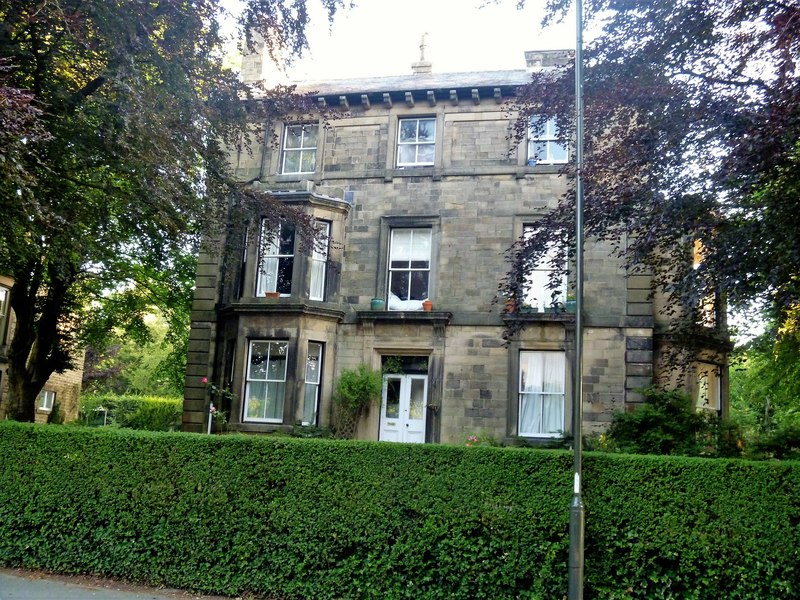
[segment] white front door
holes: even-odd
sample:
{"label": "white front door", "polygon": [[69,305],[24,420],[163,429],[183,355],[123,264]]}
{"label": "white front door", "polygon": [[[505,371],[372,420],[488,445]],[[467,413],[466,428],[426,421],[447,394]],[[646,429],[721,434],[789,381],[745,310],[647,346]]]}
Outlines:
{"label": "white front door", "polygon": [[425,439],[425,421],[427,398],[427,375],[386,374],[383,381],[381,413],[379,439],[385,441],[424,443]]}

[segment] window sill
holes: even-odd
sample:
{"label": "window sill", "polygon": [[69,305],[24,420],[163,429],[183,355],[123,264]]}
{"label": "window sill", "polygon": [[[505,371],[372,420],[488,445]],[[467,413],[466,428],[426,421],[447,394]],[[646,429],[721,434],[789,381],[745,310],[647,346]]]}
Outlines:
{"label": "window sill", "polygon": [[576,314],[572,312],[515,312],[502,314],[503,320],[508,321],[544,322],[551,321],[569,323],[575,321]]}
{"label": "window sill", "polygon": [[261,298],[254,298],[250,301],[238,302],[219,307],[219,315],[224,316],[230,316],[235,314],[254,313],[275,313],[303,315],[310,315],[339,321],[345,317],[345,311],[338,305],[326,302],[296,300],[290,297],[282,297],[273,299]]}
{"label": "window sill", "polygon": [[389,177],[428,177],[440,174],[434,165],[420,165],[418,166],[398,166],[388,172]]}
{"label": "window sill", "polygon": [[271,422],[272,423],[264,422],[245,421],[247,422],[235,423],[228,423],[227,428],[228,432],[250,433],[258,433],[267,434],[287,430],[287,427],[281,423]]}
{"label": "window sill", "polygon": [[510,446],[528,447],[558,449],[563,449],[565,446],[565,439],[563,434],[554,434],[548,437],[540,436],[535,437],[531,436],[517,436],[509,437],[503,440],[503,445]]}
{"label": "window sill", "polygon": [[452,318],[452,313],[448,311],[418,311],[378,310],[370,310],[368,311],[357,311],[357,317],[359,321],[405,322],[448,324]]}
{"label": "window sill", "polygon": [[563,172],[569,163],[547,163],[545,164],[539,163],[532,165],[526,163],[523,167],[525,173],[559,174]]}

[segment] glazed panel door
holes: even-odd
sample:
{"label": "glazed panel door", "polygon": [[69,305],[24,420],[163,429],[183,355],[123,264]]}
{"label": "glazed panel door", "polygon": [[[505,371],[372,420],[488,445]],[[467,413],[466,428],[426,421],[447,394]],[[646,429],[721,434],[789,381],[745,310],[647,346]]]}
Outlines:
{"label": "glazed panel door", "polygon": [[425,439],[425,409],[427,401],[427,375],[418,375],[384,374],[381,409],[379,439],[383,441],[418,443],[423,443]]}

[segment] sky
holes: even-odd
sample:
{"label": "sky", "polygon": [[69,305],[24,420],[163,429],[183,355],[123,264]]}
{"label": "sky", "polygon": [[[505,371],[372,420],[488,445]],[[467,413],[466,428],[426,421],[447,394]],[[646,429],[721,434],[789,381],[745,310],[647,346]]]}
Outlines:
{"label": "sky", "polygon": [[525,69],[524,51],[531,50],[575,48],[575,13],[569,14],[564,22],[541,29],[543,0],[528,0],[526,9],[517,10],[517,0],[501,0],[499,4],[486,4],[486,0],[357,0],[357,7],[338,12],[330,29],[325,16],[314,0],[309,0],[312,17],[311,27],[307,31],[310,49],[306,57],[296,61],[288,74],[290,80],[312,80],[411,74],[411,63],[420,60],[420,43],[422,35],[427,33],[425,59],[432,63],[434,72],[446,72]]}

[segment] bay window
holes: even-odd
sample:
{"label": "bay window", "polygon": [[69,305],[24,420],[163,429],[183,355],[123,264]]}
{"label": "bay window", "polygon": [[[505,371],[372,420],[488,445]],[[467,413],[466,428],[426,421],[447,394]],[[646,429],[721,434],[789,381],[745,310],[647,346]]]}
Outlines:
{"label": "bay window", "polygon": [[698,409],[717,411],[721,410],[721,398],[720,369],[717,365],[700,362],[696,368],[697,378],[696,383],[695,404]]}
{"label": "bay window", "polygon": [[318,421],[319,403],[319,395],[321,379],[322,366],[323,344],[316,342],[309,342],[305,374],[302,425],[317,425]]}
{"label": "bay window", "polygon": [[322,234],[325,238],[321,243],[315,242],[312,254],[309,299],[323,301],[325,294],[326,274],[328,259],[329,242],[330,232],[330,223],[323,221],[317,221],[316,226],[318,232]]}
{"label": "bay window", "polygon": [[260,254],[261,258],[257,275],[256,296],[262,296],[269,292],[277,292],[283,295],[291,295],[294,263],[295,229],[293,225],[282,223],[275,231],[268,228],[266,221],[262,221],[260,245]]}
{"label": "bay window", "polygon": [[6,340],[7,327],[9,318],[9,302],[10,290],[4,286],[0,286],[0,345],[4,345]]}
{"label": "bay window", "polygon": [[284,341],[275,341],[255,340],[250,342],[249,347],[245,390],[244,421],[279,423],[283,422],[284,400],[286,383],[288,350],[288,343]]}

